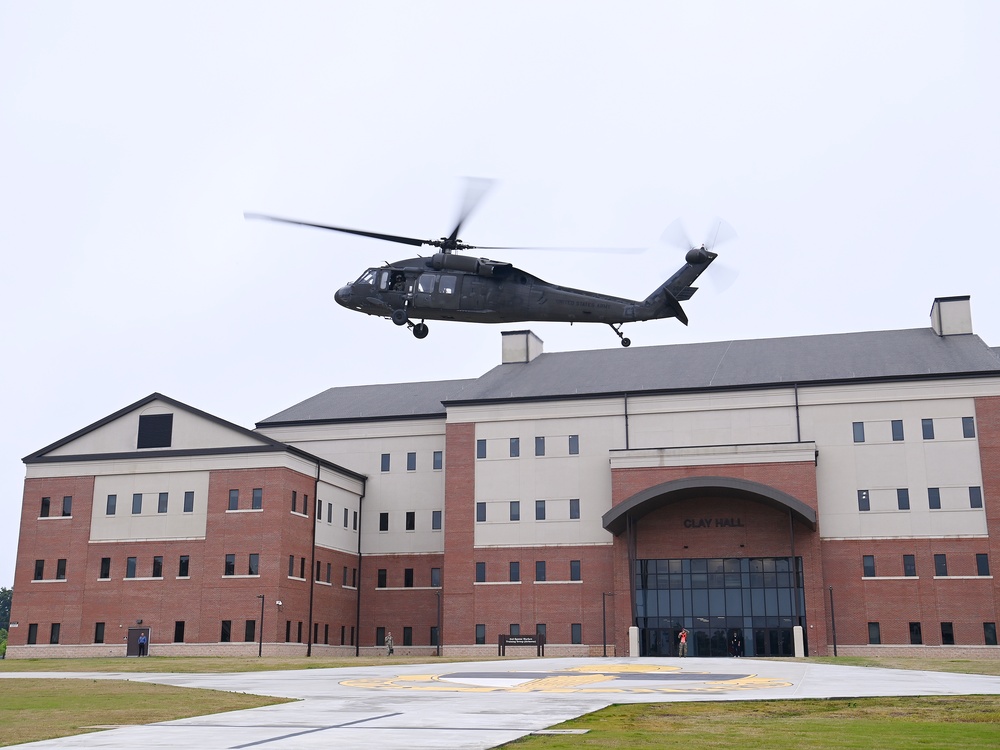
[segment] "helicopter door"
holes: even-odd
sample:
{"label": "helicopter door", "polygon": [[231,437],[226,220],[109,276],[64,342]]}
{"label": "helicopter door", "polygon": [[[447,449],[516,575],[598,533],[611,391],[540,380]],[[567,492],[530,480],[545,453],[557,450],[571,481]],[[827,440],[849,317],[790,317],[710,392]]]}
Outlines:
{"label": "helicopter door", "polygon": [[433,296],[437,288],[438,274],[430,273],[424,273],[419,276],[417,280],[413,306],[416,309],[426,309],[434,307],[433,302]]}
{"label": "helicopter door", "polygon": [[447,310],[459,308],[460,277],[449,274],[424,273],[418,278],[414,304],[415,310],[424,309],[436,310],[441,309]]}

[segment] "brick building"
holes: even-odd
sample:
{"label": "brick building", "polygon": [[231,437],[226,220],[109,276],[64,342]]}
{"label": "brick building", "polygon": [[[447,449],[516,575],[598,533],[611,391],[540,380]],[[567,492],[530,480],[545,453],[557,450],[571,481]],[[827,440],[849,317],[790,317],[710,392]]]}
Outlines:
{"label": "brick building", "polygon": [[973,333],[968,297],[935,299],[930,328],[547,354],[530,331],[504,332],[502,363],[477,379],[332,388],[244,430],[157,393],[28,457],[8,655],[123,653],[147,627],[153,653],[353,653],[378,647],[392,631],[398,653],[489,653],[501,635],[544,634],[548,654],[676,654],[679,630],[688,629],[691,655],[941,653],[996,657],[1000,590],[994,581],[1000,518],[1000,354]]}

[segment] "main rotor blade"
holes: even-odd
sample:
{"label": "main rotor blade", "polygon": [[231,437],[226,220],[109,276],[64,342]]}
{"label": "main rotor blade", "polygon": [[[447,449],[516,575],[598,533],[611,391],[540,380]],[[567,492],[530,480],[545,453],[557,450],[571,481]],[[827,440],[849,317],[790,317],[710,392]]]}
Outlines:
{"label": "main rotor blade", "polygon": [[640,248],[630,247],[626,248],[612,247],[567,247],[545,246],[478,246],[471,245],[462,247],[465,249],[504,250],[535,250],[547,252],[567,252],[613,254],[637,254],[644,253],[647,248]]}
{"label": "main rotor blade", "polygon": [[265,220],[323,229],[405,244],[416,246],[422,246],[426,244],[431,244],[431,240],[422,240],[414,238],[365,231],[291,219],[255,213],[249,213],[245,212],[243,216],[247,219]]}
{"label": "main rotor blade", "polygon": [[460,212],[456,225],[446,241],[449,246],[455,246],[458,241],[458,236],[463,224],[495,182],[486,178],[474,178],[468,177],[466,181],[466,187]]}

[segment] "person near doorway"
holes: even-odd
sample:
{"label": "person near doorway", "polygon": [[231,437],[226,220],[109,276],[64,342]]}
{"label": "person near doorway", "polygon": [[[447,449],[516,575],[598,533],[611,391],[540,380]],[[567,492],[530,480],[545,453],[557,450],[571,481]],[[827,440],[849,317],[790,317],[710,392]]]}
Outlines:
{"label": "person near doorway", "polygon": [[387,656],[392,656],[394,649],[394,642],[393,637],[391,631],[386,634],[385,644],[387,649]]}
{"label": "person near doorway", "polygon": [[138,657],[147,656],[147,638],[144,632],[140,634],[138,640]]}
{"label": "person near doorway", "polygon": [[681,629],[679,636],[679,646],[678,653],[680,657],[686,657],[688,653],[687,641],[688,635],[688,631],[685,629]]}

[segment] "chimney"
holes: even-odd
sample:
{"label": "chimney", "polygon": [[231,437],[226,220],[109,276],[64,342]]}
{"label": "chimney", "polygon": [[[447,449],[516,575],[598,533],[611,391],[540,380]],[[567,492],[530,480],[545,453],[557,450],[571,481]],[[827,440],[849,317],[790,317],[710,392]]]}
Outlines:
{"label": "chimney", "polygon": [[940,297],[935,299],[931,311],[931,328],[939,336],[946,336],[960,334],[973,334],[971,315],[970,296]]}
{"label": "chimney", "polygon": [[543,342],[531,330],[502,332],[502,363],[528,363],[535,359],[543,350]]}

